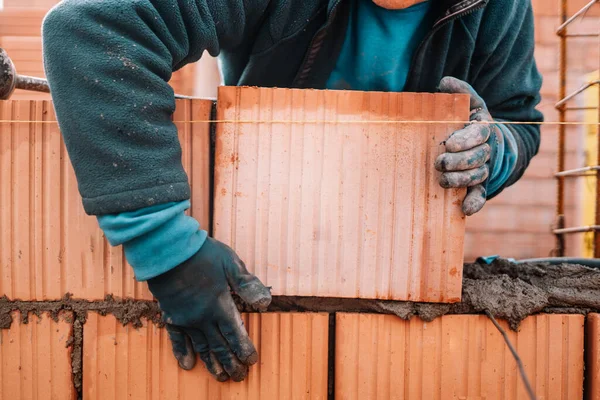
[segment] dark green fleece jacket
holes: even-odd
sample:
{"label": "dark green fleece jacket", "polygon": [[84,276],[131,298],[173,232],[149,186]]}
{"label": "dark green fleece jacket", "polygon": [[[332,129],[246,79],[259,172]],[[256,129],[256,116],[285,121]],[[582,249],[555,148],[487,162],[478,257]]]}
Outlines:
{"label": "dark green fleece jacket", "polygon": [[[173,71],[197,60],[205,50],[221,57],[225,84],[309,88],[323,88],[334,66],[345,36],[348,19],[348,0],[64,0],[49,13],[43,24],[44,61],[59,122],[76,174],[86,213],[100,215],[134,210],[152,205],[189,199],[190,193],[188,180],[181,163],[181,151],[175,126],[170,120],[175,106],[173,91],[167,83]],[[501,120],[542,121],[542,116],[535,108],[539,101],[541,79],[534,62],[533,16],[530,0],[433,0],[436,22],[414,55],[405,90],[433,92],[443,76],[452,76],[469,82],[486,102],[493,117]],[[517,165],[505,187],[519,179],[539,147],[540,134],[538,126],[511,126],[519,149]]]}

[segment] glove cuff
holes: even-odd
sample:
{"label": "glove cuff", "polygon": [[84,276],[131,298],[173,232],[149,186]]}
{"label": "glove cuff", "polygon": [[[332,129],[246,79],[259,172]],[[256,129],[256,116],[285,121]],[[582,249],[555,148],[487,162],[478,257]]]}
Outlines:
{"label": "glove cuff", "polygon": [[488,142],[491,147],[491,155],[489,163],[489,177],[486,183],[487,198],[495,195],[498,191],[502,189],[512,174],[516,167],[518,156],[518,147],[515,138],[511,129],[500,123],[492,124],[493,129],[492,134]]}

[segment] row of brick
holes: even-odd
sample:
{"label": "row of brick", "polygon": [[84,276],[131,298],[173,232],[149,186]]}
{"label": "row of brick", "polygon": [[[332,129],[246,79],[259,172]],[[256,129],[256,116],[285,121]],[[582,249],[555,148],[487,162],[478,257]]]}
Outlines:
{"label": "row of brick", "polygon": [[[393,316],[365,314],[336,314],[334,327],[326,314],[294,313],[249,314],[244,316],[248,331],[260,354],[259,363],[252,367],[248,378],[242,383],[219,383],[213,380],[200,362],[192,371],[181,371],[172,355],[166,331],[146,322],[140,329],[122,325],[113,317],[90,313],[83,332],[83,399],[174,399],[327,399],[328,381],[334,378],[332,387],[337,399],[521,399],[527,397],[516,363],[499,332],[486,317],[474,315],[445,316],[428,323],[416,318],[408,322]],[[74,399],[76,395],[70,371],[71,315],[65,312],[56,323],[47,316],[31,317],[29,324],[18,324],[19,315],[15,313],[12,328],[0,331],[0,400]],[[582,399],[584,383],[584,317],[579,315],[536,315],[523,320],[519,333],[508,331],[508,335],[520,356],[529,379],[539,399]],[[600,399],[600,315],[590,315],[587,324],[586,399]],[[328,376],[329,329],[335,329],[334,374]]]}
{"label": "row of brick", "polygon": [[[423,301],[456,301],[460,300],[465,219],[460,207],[464,190],[442,190],[432,163],[443,148],[441,143],[468,118],[468,97],[464,95],[343,92],[221,87],[217,106],[214,207],[214,236],[235,248],[250,269],[279,295],[359,297]],[[109,294],[121,297],[150,298],[145,286],[134,282],[120,248],[109,247],[94,217],[86,216],[50,101],[9,101],[1,103],[0,173],[0,293],[16,300],[58,299],[68,292],[79,298],[100,299]],[[178,128],[183,163],[192,185],[192,213],[208,229],[210,196],[209,124],[212,102],[207,100],[179,101],[173,118]],[[455,122],[436,124],[379,124],[386,117],[410,121],[434,120]],[[247,123],[270,119],[307,121],[300,123]],[[351,119],[362,121],[356,124],[343,123]]]}
{"label": "row of brick", "polygon": [[[11,298],[27,300],[60,298],[67,291],[80,298],[101,299],[107,294],[145,299],[151,298],[144,285],[134,283],[129,265],[125,263],[121,248],[112,248],[106,242],[94,218],[86,215],[82,208],[75,178],[62,142],[51,104],[47,101],[13,101],[0,103],[0,120],[18,122],[2,123],[0,141],[0,178],[4,183],[0,188],[0,270],[0,293]],[[553,221],[554,181],[528,177],[489,203],[485,211],[469,218],[465,247],[468,259],[498,252],[499,243],[510,244],[511,252],[501,255],[519,258],[546,255],[553,238],[549,231]],[[209,127],[207,121],[210,117],[212,102],[205,100],[179,101],[174,115],[183,149],[183,164],[190,178],[193,190],[192,213],[206,228],[209,224]],[[290,272],[277,275],[278,262],[262,264],[270,266],[261,277],[274,274],[278,288],[291,278]],[[247,208],[257,207],[245,197],[238,196],[245,190],[230,190],[225,196],[219,196],[219,203],[228,195]],[[273,154],[282,154],[281,165],[276,165],[279,173],[289,170],[291,148],[283,148]],[[570,209],[577,204],[576,185],[582,181],[570,180],[566,204]],[[284,225],[286,214],[273,216],[275,193],[260,201],[270,201],[268,218],[277,218]],[[256,131],[246,132],[245,137],[268,137],[270,131],[263,125]],[[246,210],[241,209],[232,214],[230,210],[222,215],[222,219],[229,215],[246,224],[240,215],[253,216]],[[225,162],[216,166],[224,171],[240,164],[231,162],[232,153],[225,156]],[[279,193],[282,207],[288,204],[287,218],[293,218],[293,202],[286,203],[285,193]],[[356,135],[368,134],[368,125],[357,126]],[[244,254],[245,260],[260,256],[261,248],[257,248],[255,254]],[[219,130],[231,130],[232,124],[219,124]],[[545,166],[543,162],[534,162],[533,171]],[[249,195],[264,196],[250,187]],[[334,208],[337,197],[333,196],[328,207]],[[248,107],[251,113],[259,109],[252,103]],[[532,209],[523,216],[523,207],[528,205]],[[292,242],[298,233],[293,230],[289,232]],[[253,163],[254,156],[250,150],[248,162]],[[372,155],[379,156],[376,142]],[[280,228],[272,225],[281,240]],[[227,234],[221,233],[224,240],[232,241]],[[286,179],[280,186],[294,184]],[[316,284],[328,281],[321,276]],[[250,181],[244,177],[244,184],[248,187]],[[377,127],[378,135],[387,136]],[[283,253],[266,256],[284,257]],[[268,103],[262,108],[273,110]],[[530,190],[523,190],[523,185],[529,185]],[[288,142],[279,142],[279,146],[286,146]],[[539,239],[547,231],[546,240]],[[367,227],[371,233],[378,231]],[[434,198],[437,192],[429,192]],[[534,200],[530,194],[537,193]],[[439,275],[440,269],[432,272]],[[279,294],[298,294],[283,292]]]}
{"label": "row of brick", "polygon": [[[542,128],[542,142],[539,155],[534,159],[524,178],[508,191],[488,204],[476,217],[467,219],[467,239],[465,243],[465,255],[469,261],[480,255],[496,253],[519,258],[528,258],[548,255],[553,246],[553,238],[549,227],[554,223],[555,181],[552,177],[555,169],[556,157],[557,129],[553,125]],[[5,10],[0,13],[0,46],[7,48],[12,56],[16,58],[17,67],[21,72],[36,75],[43,74],[41,58],[41,43],[39,37],[22,37],[22,35],[37,35],[41,21],[46,9],[54,4],[57,0],[37,0],[19,1],[11,3],[5,0]],[[558,92],[557,59],[557,38],[554,33],[558,24],[557,1],[553,0],[551,4],[534,1],[536,38],[536,59],[544,77],[542,110],[546,115],[546,120],[553,121],[558,119],[553,106]],[[189,94],[198,91],[199,80],[202,80],[203,93],[213,95],[213,89],[219,83],[209,60],[204,60],[205,65],[196,67],[190,66],[174,74],[171,84],[178,93]],[[569,54],[569,65],[579,70],[569,74],[569,92],[582,83],[581,69],[590,67],[598,58],[591,55],[599,48],[596,44],[588,43],[589,39],[570,41]],[[567,169],[582,166],[581,127],[568,127],[567,153]],[[532,208],[527,212],[529,233],[514,228],[511,235],[507,226],[494,224],[495,221],[510,221],[511,215],[522,211],[522,197],[530,198],[532,193],[536,193],[535,201],[530,201]],[[567,190],[567,220],[570,225],[578,225],[580,212],[577,206],[578,187],[573,179],[569,183],[576,186]],[[598,18],[591,13],[574,25],[573,32],[592,32],[598,24]],[[578,255],[577,249],[581,242],[578,237],[568,236],[569,254]],[[16,99],[36,97],[30,93],[16,92]],[[23,13],[29,14],[19,24],[15,23]],[[569,0],[572,8],[577,6],[577,1]],[[575,120],[579,118],[576,114],[571,114],[570,119]],[[196,75],[193,69],[198,69],[202,76]],[[35,98],[49,98],[46,94]],[[21,7],[35,7],[26,10]]]}

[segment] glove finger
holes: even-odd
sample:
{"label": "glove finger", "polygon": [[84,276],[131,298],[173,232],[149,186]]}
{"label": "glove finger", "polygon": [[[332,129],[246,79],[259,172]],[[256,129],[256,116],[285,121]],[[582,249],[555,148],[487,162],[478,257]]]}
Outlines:
{"label": "glove finger", "polygon": [[217,327],[210,326],[204,330],[209,346],[210,350],[216,357],[233,381],[238,382],[242,381],[247,375],[248,371],[248,367],[240,362],[240,361],[232,351],[227,342]]}
{"label": "glove finger", "polygon": [[487,142],[491,133],[491,129],[488,123],[476,123],[468,125],[464,128],[456,131],[444,142],[446,151],[452,153],[460,152],[472,149]]}
{"label": "glove finger", "polygon": [[483,185],[476,185],[468,188],[466,197],[464,199],[462,208],[465,215],[470,216],[476,213],[482,209],[486,202],[486,190]]}
{"label": "glove finger", "polygon": [[249,337],[240,314],[232,300],[231,304],[226,306],[227,312],[232,318],[226,320],[222,320],[219,324],[220,331],[234,353],[242,363],[249,366],[255,364],[258,360],[258,354],[255,347]]}
{"label": "glove finger", "polygon": [[480,167],[484,165],[489,160],[491,151],[490,146],[485,143],[470,150],[457,153],[444,153],[437,157],[435,164],[435,169],[441,172],[458,171],[464,171]]}
{"label": "glove finger", "polygon": [[190,370],[196,365],[196,355],[190,337],[181,329],[168,323],[165,327],[171,341],[173,354],[178,361],[180,367],[185,370]]}
{"label": "glove finger", "polygon": [[201,359],[204,363],[207,369],[216,380],[220,382],[224,382],[228,380],[229,376],[217,358],[215,354],[211,352],[205,335],[200,330],[190,330],[186,331],[189,333],[193,343],[194,349],[200,356]]}
{"label": "glove finger", "polygon": [[459,79],[449,76],[442,78],[442,79],[438,88],[440,92],[444,93],[455,94],[455,93],[462,94],[470,94],[470,109],[476,109],[481,108],[486,109],[485,103],[483,100],[470,84]]}
{"label": "glove finger", "polygon": [[460,188],[473,186],[481,183],[487,179],[489,173],[487,165],[475,169],[457,172],[446,172],[441,175],[440,180],[440,185],[444,188]]}
{"label": "glove finger", "polygon": [[270,289],[264,286],[260,280],[254,275],[248,272],[244,263],[234,252],[232,258],[225,267],[226,276],[229,284],[233,291],[237,294],[248,304],[258,311],[266,311],[272,299]]}

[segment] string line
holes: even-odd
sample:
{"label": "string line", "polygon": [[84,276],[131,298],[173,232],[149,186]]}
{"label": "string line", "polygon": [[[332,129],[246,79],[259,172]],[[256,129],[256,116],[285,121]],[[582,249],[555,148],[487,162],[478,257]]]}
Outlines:
{"label": "string line", "polygon": [[[590,126],[600,125],[598,122],[553,121],[532,122],[530,121],[499,121],[495,122],[481,121],[457,121],[435,120],[176,120],[170,122],[177,123],[227,123],[250,124],[346,124],[350,125],[355,124],[416,124],[425,124],[429,125],[434,124],[492,124],[515,125],[567,125]],[[0,123],[16,124],[21,123],[46,124],[57,124],[59,121],[51,120],[46,121],[32,120],[0,120]]]}

